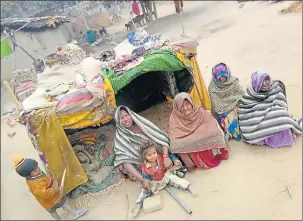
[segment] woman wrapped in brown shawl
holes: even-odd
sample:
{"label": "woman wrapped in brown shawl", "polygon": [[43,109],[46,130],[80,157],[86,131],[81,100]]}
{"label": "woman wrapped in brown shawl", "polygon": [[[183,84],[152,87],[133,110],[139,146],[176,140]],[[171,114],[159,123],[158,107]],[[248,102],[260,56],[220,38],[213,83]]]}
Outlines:
{"label": "woman wrapped in brown shawl", "polygon": [[226,149],[226,144],[223,131],[219,126],[215,118],[200,105],[196,105],[189,94],[182,92],[175,97],[173,104],[173,109],[169,121],[169,135],[171,143],[171,152],[179,155],[182,160],[189,170],[196,168],[212,168],[218,166],[222,160],[228,159],[229,155]]}

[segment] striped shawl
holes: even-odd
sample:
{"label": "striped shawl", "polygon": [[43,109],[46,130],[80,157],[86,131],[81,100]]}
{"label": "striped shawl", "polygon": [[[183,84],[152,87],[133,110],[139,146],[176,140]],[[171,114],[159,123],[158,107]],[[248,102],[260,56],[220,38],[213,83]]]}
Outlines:
{"label": "striped shawl", "polygon": [[[117,109],[115,114],[116,132],[114,140],[114,145],[115,157],[114,166],[117,166],[123,163],[128,163],[135,164],[139,165],[141,162],[140,147],[143,140],[150,139],[156,143],[161,146],[165,146],[169,147],[170,142],[167,134],[151,122],[143,117],[135,113],[128,108],[124,106],[119,106]],[[128,112],[132,118],[133,122],[144,132],[144,135],[140,134],[136,134],[125,128],[121,125],[120,120],[120,113],[121,107],[124,107]]]}
{"label": "striped shawl", "polygon": [[239,114],[239,124],[243,139],[247,142],[251,144],[255,144],[267,138],[280,132],[286,130],[290,128],[293,133],[298,135],[302,133],[302,129],[294,119],[292,119],[288,111],[288,107],[286,98],[285,93],[285,87],[283,83],[279,81],[275,81],[272,85],[269,91],[264,93],[257,93],[251,88],[246,89],[246,95],[243,96],[239,103],[238,116]]}

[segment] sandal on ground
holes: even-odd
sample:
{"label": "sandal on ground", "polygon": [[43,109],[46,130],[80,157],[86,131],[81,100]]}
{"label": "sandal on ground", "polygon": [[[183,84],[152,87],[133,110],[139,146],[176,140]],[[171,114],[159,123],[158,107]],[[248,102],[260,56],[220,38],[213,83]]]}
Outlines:
{"label": "sandal on ground", "polygon": [[178,170],[171,170],[171,172],[170,170],[171,174],[176,175],[177,171]]}
{"label": "sandal on ground", "polygon": [[177,171],[176,175],[181,178],[184,178],[185,176],[185,174],[183,172],[179,171]]}
{"label": "sandal on ground", "polygon": [[182,166],[176,171],[184,172],[182,173],[187,173],[188,169],[184,166]]}

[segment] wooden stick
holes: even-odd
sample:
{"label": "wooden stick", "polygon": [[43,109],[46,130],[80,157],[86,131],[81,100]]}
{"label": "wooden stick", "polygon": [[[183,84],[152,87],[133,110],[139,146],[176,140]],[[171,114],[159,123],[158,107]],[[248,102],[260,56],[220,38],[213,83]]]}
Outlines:
{"label": "wooden stick", "polygon": [[3,81],[4,86],[5,86],[12,98],[17,107],[18,111],[24,110],[23,109],[22,105],[15,95],[11,87],[7,81]]}
{"label": "wooden stick", "polygon": [[165,189],[174,199],[188,214],[192,214],[192,210],[176,195],[169,187],[166,187]]}
{"label": "wooden stick", "polygon": [[286,189],[291,199],[292,199],[292,186],[286,185]]}
{"label": "wooden stick", "polygon": [[66,174],[67,170],[65,169],[63,173],[63,176],[62,177],[60,186],[63,187],[64,185]]}
{"label": "wooden stick", "polygon": [[192,72],[193,81],[197,91],[202,107],[203,105],[203,100],[201,95],[197,84],[196,81],[194,74]]}
{"label": "wooden stick", "polygon": [[147,17],[147,13],[143,2],[141,1],[139,1],[139,2],[141,6],[144,18],[146,22],[147,24],[149,21]]}
{"label": "wooden stick", "polygon": [[155,0],[152,1],[154,15],[156,20],[158,21],[158,15],[157,11],[156,4]]}
{"label": "wooden stick", "polygon": [[183,8],[180,13],[180,17],[182,30],[182,34],[186,35],[185,34],[184,26],[183,19]]}
{"label": "wooden stick", "polygon": [[127,207],[126,221],[127,220],[129,220],[129,210],[130,204],[129,199],[129,195],[130,194],[126,193]]}
{"label": "wooden stick", "polygon": [[11,35],[6,32],[6,30],[4,30],[4,35],[5,33],[16,46],[17,46],[26,54],[35,62],[36,62],[36,59],[19,44]]}
{"label": "wooden stick", "polygon": [[150,19],[150,22],[153,21],[153,17],[152,14],[153,16],[152,9],[152,2],[150,1],[146,1],[146,4],[148,4],[148,15]]}

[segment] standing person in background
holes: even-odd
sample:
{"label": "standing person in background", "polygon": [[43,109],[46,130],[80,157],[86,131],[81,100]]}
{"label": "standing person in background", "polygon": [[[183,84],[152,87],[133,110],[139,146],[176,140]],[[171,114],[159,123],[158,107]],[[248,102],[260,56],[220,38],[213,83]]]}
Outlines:
{"label": "standing person in background", "polygon": [[176,13],[180,13],[182,11],[183,13],[183,1],[181,0],[174,0],[175,7],[176,11]]}
{"label": "standing person in background", "polygon": [[139,3],[135,0],[132,2],[132,13],[136,15],[134,16],[139,16],[141,13],[139,5]]}
{"label": "standing person in background", "polygon": [[100,31],[99,29],[99,32],[101,36],[101,37],[105,37],[109,35],[108,34],[105,28],[104,27],[101,27]]}

